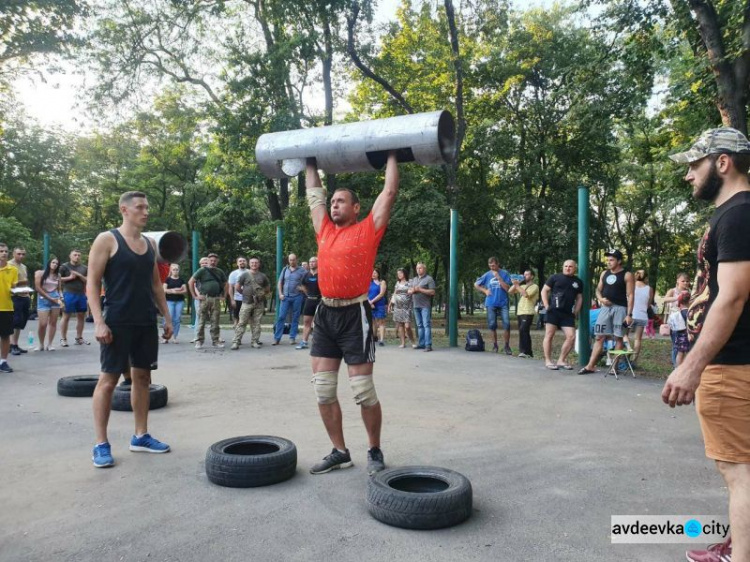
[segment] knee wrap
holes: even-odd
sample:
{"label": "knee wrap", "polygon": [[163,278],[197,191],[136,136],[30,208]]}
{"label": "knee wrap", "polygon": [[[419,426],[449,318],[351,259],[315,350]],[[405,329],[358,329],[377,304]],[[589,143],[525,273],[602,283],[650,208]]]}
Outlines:
{"label": "knee wrap", "polygon": [[337,401],[338,372],[328,371],[321,371],[313,375],[311,382],[313,383],[318,402],[320,404],[331,404]]}
{"label": "knee wrap", "polygon": [[368,407],[376,405],[379,402],[374,385],[372,375],[364,375],[360,376],[354,376],[349,378],[350,385],[354,395],[354,400],[357,405]]}

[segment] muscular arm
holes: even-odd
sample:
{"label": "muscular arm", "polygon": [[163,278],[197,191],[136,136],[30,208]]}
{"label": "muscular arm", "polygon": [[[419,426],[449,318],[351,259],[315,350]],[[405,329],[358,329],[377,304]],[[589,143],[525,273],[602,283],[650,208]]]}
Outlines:
{"label": "muscular arm", "polygon": [[610,306],[611,302],[607,299],[602,296],[603,285],[603,281],[606,271],[605,271],[600,275],[600,279],[597,285],[595,292],[597,298],[602,305]]}
{"label": "muscular arm", "polygon": [[635,282],[633,274],[629,271],[625,276],[626,287],[627,309],[627,316],[632,317],[633,308],[634,304],[634,296]]}
{"label": "muscular arm", "polygon": [[[315,188],[322,189],[322,183],[319,175],[315,158],[308,158],[306,165],[306,189]],[[322,204],[311,205],[311,216],[315,233],[319,233],[327,213],[325,202],[325,192],[323,191],[322,197],[323,199]]]}
{"label": "muscular arm", "polygon": [[741,314],[750,294],[750,261],[742,262],[720,262],[718,266],[717,282],[720,289],[706,316],[699,338],[680,366],[675,369],[669,377],[662,392],[662,400],[672,407],[691,403],[699,383],[702,372],[718,353],[728,340]]}
{"label": "muscular arm", "polygon": [[399,188],[399,174],[397,161],[395,152],[391,151],[388,155],[385,176],[385,182],[383,190],[376,199],[372,209],[372,213],[375,230],[379,230],[387,226],[390,217],[391,211],[396,199]]}
{"label": "muscular arm", "polygon": [[545,284],[541,292],[541,297],[544,308],[547,309],[549,308],[549,295],[551,291],[551,288],[547,285]]}
{"label": "muscular arm", "polygon": [[86,294],[93,319],[94,319],[96,339],[102,343],[111,343],[112,335],[103,318],[100,298],[104,271],[115,246],[114,236],[109,231],[98,235],[90,249],[86,290]]}

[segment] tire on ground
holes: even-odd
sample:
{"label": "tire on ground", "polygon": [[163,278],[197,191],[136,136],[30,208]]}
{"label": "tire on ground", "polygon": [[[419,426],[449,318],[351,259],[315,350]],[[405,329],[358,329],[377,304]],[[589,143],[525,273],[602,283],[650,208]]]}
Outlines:
{"label": "tire on ground", "polygon": [[205,462],[206,475],[211,482],[221,486],[241,488],[266,486],[284,481],[292,477],[296,473],[297,455],[296,445],[287,439],[271,436],[244,436],[226,439],[213,444],[207,450]]}
{"label": "tire on ground", "polygon": [[368,510],[374,518],[389,525],[409,529],[436,529],[454,526],[468,519],[472,512],[472,488],[468,479],[460,473],[447,469],[428,466],[409,466],[397,468],[387,469],[372,476],[368,481],[367,500]]}
{"label": "tire on ground", "polygon": [[[112,399],[112,409],[119,411],[132,411],[131,400],[131,390],[132,386],[121,386],[119,385],[115,387]],[[168,399],[168,393],[167,389],[164,385],[152,384],[149,387],[149,410],[159,409],[167,405]]]}
{"label": "tire on ground", "polygon": [[57,385],[57,391],[59,395],[70,397],[92,397],[100,375],[94,375],[92,376],[70,376],[59,378]]}

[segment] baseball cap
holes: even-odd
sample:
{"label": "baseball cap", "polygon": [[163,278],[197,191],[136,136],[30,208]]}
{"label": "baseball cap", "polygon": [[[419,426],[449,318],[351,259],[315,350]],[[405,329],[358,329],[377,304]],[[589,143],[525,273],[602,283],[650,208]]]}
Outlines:
{"label": "baseball cap", "polygon": [[691,147],[688,151],[670,155],[669,158],[674,161],[680,163],[690,163],[695,162],[711,154],[740,153],[750,153],[750,143],[745,135],[739,131],[733,128],[724,127],[720,128],[710,129],[702,133],[698,139]]}
{"label": "baseball cap", "polygon": [[623,259],[623,255],[621,251],[616,249],[610,249],[605,252],[605,256],[607,257],[611,256],[616,258],[617,260],[622,261]]}

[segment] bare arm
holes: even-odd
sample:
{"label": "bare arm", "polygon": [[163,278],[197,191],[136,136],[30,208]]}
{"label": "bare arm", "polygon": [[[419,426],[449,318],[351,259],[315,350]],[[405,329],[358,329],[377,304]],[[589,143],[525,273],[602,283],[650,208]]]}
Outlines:
{"label": "bare arm", "polygon": [[98,235],[91,248],[89,254],[88,275],[86,287],[86,293],[91,313],[94,319],[96,340],[102,343],[108,344],[112,342],[112,333],[103,318],[100,298],[102,285],[102,280],[106,265],[116,246],[114,237],[109,231]]}
{"label": "bare arm", "polygon": [[547,285],[545,284],[541,292],[541,297],[544,308],[547,309],[549,308],[549,295],[551,291],[551,288]]}
{"label": "bare arm", "polygon": [[378,295],[371,301],[369,302],[373,303],[377,302],[382,299],[385,295],[387,290],[387,283],[384,281],[380,281],[380,291]]}
{"label": "bare arm", "polygon": [[490,291],[484,287],[480,285],[475,283],[474,287],[475,287],[476,290],[488,296],[490,295]]}
{"label": "bare arm", "polygon": [[195,286],[195,278],[191,277],[188,282],[188,285],[190,292],[192,296],[195,300],[204,300],[204,298],[198,291]]}
{"label": "bare arm", "polygon": [[42,270],[35,272],[35,288],[38,294],[39,295],[49,300],[58,300],[54,299],[43,289],[41,281],[43,273],[43,271]]}
{"label": "bare arm", "polygon": [[391,151],[388,155],[385,177],[385,182],[383,190],[377,198],[373,206],[372,211],[374,226],[376,231],[387,226],[390,217],[391,211],[397,197],[399,188],[399,174],[397,161],[395,152]]}
{"label": "bare arm", "polygon": [[706,316],[699,339],[680,365],[671,373],[662,392],[663,401],[673,407],[677,405],[686,405],[692,402],[703,371],[726,343],[735,327],[750,294],[750,261],[742,262],[720,262],[718,266],[717,282],[720,289]]}
{"label": "bare arm", "polygon": [[495,271],[494,275],[497,280],[499,284],[506,292],[509,291],[510,285],[504,281],[499,271]]}
{"label": "bare arm", "polygon": [[[310,202],[310,197],[307,197],[311,207],[311,216],[315,233],[319,233],[327,213],[325,202],[325,191],[317,192],[318,197],[322,198],[322,205],[320,200],[316,199],[316,203]],[[322,182],[317,167],[317,163],[315,158],[308,158],[306,165],[306,189],[322,189]]]}
{"label": "bare arm", "polygon": [[632,314],[634,303],[634,296],[635,282],[633,274],[629,271],[625,276],[626,287],[627,307],[627,316],[632,318]]}
{"label": "bare arm", "polygon": [[611,301],[603,297],[601,292],[603,289],[603,281],[606,271],[600,275],[600,279],[597,285],[595,293],[597,298],[602,305],[609,306],[611,305]]}

